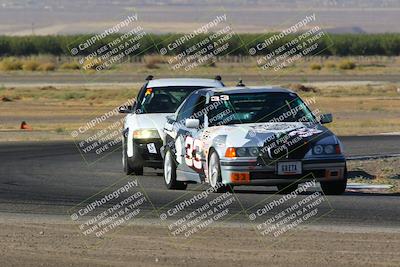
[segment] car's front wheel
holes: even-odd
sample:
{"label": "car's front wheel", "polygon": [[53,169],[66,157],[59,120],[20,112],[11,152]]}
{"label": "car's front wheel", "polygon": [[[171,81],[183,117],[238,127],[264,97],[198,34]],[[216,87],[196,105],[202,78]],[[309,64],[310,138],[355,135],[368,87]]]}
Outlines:
{"label": "car's front wheel", "polygon": [[344,172],[344,178],[340,180],[325,182],[320,182],[321,187],[325,195],[340,195],[344,193],[347,185],[347,167]]}
{"label": "car's front wheel", "polygon": [[341,180],[328,182],[320,182],[322,190],[323,190],[324,194],[329,195],[340,195],[344,193],[346,188],[347,183],[347,179],[345,179]]}
{"label": "car's front wheel", "polygon": [[173,190],[184,190],[187,188],[187,184],[183,182],[179,181],[176,180],[177,176],[176,171],[176,166],[175,161],[170,150],[167,150],[165,154],[164,161],[164,180],[167,188]]}
{"label": "car's front wheel", "polygon": [[229,191],[230,191],[231,188],[227,185],[222,184],[222,179],[220,165],[220,160],[218,155],[216,151],[212,151],[209,158],[208,167],[208,177],[210,185],[214,190],[216,192],[223,193]]}

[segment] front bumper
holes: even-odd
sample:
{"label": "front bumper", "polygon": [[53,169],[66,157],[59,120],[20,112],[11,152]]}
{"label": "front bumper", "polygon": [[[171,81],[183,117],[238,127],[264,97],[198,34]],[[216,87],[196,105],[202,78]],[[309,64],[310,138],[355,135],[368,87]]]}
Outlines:
{"label": "front bumper", "polygon": [[342,156],[333,158],[293,160],[292,161],[302,161],[302,174],[286,175],[278,175],[276,165],[278,161],[262,162],[256,159],[240,159],[238,158],[230,160],[221,159],[221,173],[223,184],[240,185],[264,185],[268,186],[290,184],[296,182],[300,183],[312,180],[321,181],[328,181],[341,180],[345,178],[346,164],[346,159]]}
{"label": "front bumper", "polygon": [[163,161],[161,155],[160,150],[163,144],[162,140],[160,139],[136,139],[134,140],[133,141],[133,146],[135,153],[137,153],[138,158],[140,158],[143,162],[143,166],[147,167],[158,168],[162,168],[163,164]]}

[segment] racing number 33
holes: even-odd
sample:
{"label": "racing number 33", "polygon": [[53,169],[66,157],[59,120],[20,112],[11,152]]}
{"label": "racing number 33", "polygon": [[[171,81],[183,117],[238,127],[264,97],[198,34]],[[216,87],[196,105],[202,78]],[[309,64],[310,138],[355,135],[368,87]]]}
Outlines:
{"label": "racing number 33", "polygon": [[201,147],[202,147],[202,143],[201,141],[197,139],[193,139],[192,137],[188,136],[187,136],[185,140],[185,147],[186,153],[185,158],[185,162],[187,166],[192,167],[192,166],[197,169],[201,169],[202,167],[200,155]]}

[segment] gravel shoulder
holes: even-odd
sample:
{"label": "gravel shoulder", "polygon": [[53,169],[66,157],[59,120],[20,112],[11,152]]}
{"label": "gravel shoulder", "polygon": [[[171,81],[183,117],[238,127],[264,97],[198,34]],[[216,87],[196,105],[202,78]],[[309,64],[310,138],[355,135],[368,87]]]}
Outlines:
{"label": "gravel shoulder", "polygon": [[225,227],[213,227],[200,236],[193,237],[189,242],[170,236],[163,226],[147,221],[127,225],[123,230],[105,237],[100,244],[99,239],[85,237],[79,233],[76,225],[60,217],[31,215],[2,214],[0,222],[1,231],[0,256],[3,266],[124,266],[128,265],[141,266],[211,266],[250,266],[261,265],[290,266],[398,266],[400,259],[398,248],[400,244],[400,231],[375,228],[334,228],[313,226],[309,228],[299,228],[290,235],[283,237],[279,242],[269,243],[254,237],[254,229],[246,225],[240,225]]}

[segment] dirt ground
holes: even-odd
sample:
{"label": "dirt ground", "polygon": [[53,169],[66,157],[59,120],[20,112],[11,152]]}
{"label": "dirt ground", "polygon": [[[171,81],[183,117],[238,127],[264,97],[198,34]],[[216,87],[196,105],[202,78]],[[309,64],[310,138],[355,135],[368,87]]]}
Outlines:
{"label": "dirt ground", "polygon": [[350,177],[349,182],[356,183],[379,184],[386,184],[394,186],[390,189],[384,191],[387,193],[400,193],[400,170],[398,166],[400,166],[400,158],[396,158],[378,159],[374,160],[356,161],[349,161],[347,166],[350,171]]}
{"label": "dirt ground", "polygon": [[400,266],[400,234],[398,230],[359,228],[355,229],[339,227],[329,228],[321,226],[310,226],[298,229],[278,242],[269,243],[265,240],[256,237],[253,228],[244,224],[233,226],[212,228],[203,234],[192,237],[190,242],[170,236],[162,226],[154,223],[141,223],[125,226],[123,230],[105,237],[99,242],[99,238],[89,238],[80,234],[76,226],[64,219],[51,219],[41,216],[39,220],[15,218],[11,219],[3,216],[0,222],[0,266],[7,266],[193,266],[350,266]]}

